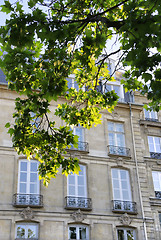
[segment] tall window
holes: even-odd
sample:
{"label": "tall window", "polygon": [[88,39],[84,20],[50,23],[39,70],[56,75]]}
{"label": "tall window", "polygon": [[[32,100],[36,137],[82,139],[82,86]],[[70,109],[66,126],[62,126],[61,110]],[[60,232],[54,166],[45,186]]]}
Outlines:
{"label": "tall window", "polygon": [[152,152],[154,152],[161,153],[161,139],[158,137],[148,136],[149,151]]}
{"label": "tall window", "polygon": [[126,170],[114,168],[112,170],[112,176],[113,194],[114,200],[129,201],[131,201],[132,197],[131,196],[131,189],[130,185],[129,172]]}
{"label": "tall window", "polygon": [[35,206],[41,207],[43,204],[42,200],[42,196],[39,194],[40,190],[39,183],[38,170],[37,172],[38,166],[38,162],[34,160],[29,160],[31,161],[25,160],[20,160],[19,163],[18,185],[18,190],[16,194],[14,194],[13,203],[16,206],[22,205]]}
{"label": "tall window", "polygon": [[68,232],[68,236],[69,240],[73,239],[78,240],[89,240],[89,234],[88,227],[83,225],[72,225],[70,226],[69,227]]}
{"label": "tall window", "polygon": [[20,224],[16,224],[16,238],[17,240],[22,239],[32,239],[37,240],[38,238],[38,224],[32,223],[18,223]]}
{"label": "tall window", "polygon": [[[87,151],[87,153],[89,149],[88,148],[88,142],[87,144],[84,140],[84,128],[79,126],[80,127],[74,127],[72,131],[73,131],[73,134],[78,136],[78,147],[77,149],[81,151]],[[73,145],[71,145],[71,149],[74,149]]]}
{"label": "tall window", "polygon": [[29,160],[20,160],[19,163],[19,170],[18,193],[23,194],[39,194],[39,183],[38,170],[37,172],[38,166],[38,162],[33,160],[27,161]]}
{"label": "tall window", "polygon": [[135,230],[131,229],[125,229],[121,228],[123,229],[117,229],[117,240],[136,240],[136,237]]}
{"label": "tall window", "polygon": [[82,165],[80,165],[81,172],[80,170],[79,175],[75,174],[72,174],[68,175],[67,182],[68,187],[67,192],[68,190],[68,196],[83,197],[87,197],[87,193],[86,178],[86,167]]}
{"label": "tall window", "polygon": [[108,122],[108,134],[109,150],[110,154],[127,155],[129,155],[129,149],[128,151],[125,147],[125,141],[124,128],[123,124],[120,123]]}
{"label": "tall window", "polygon": [[155,195],[157,198],[161,198],[161,172],[155,171],[153,171],[152,174],[154,187]]}
{"label": "tall window", "polygon": [[145,108],[144,110],[145,120],[157,121],[158,119],[157,112],[156,112],[152,110],[153,111],[147,111]]}

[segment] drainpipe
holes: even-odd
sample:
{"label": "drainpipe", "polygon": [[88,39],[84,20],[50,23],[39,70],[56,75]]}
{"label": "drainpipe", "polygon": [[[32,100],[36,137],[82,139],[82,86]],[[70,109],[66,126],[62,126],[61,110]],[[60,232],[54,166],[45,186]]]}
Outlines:
{"label": "drainpipe", "polygon": [[132,103],[128,102],[130,110],[130,123],[131,127],[132,141],[133,146],[134,158],[135,163],[136,167],[136,172],[138,184],[139,191],[139,195],[141,207],[141,211],[143,220],[143,225],[145,240],[148,240],[147,235],[146,225],[144,212],[143,203],[141,192],[140,180],[139,179],[138,164],[136,154],[135,142],[134,137],[134,133],[132,121],[132,113],[131,104]]}

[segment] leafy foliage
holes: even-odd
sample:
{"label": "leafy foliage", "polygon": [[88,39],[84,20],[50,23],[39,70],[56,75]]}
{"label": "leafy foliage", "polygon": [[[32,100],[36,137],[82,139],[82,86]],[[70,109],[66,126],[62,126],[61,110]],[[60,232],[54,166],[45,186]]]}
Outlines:
{"label": "leafy foliage", "polygon": [[[6,25],[0,28],[0,42],[3,55],[0,61],[0,66],[6,75],[10,89],[22,94],[22,98],[17,98],[14,116],[15,122],[14,127],[6,123],[13,141],[13,145],[19,153],[26,154],[28,158],[34,157],[40,161],[39,174],[48,183],[51,177],[55,177],[59,167],[62,166],[63,173],[67,174],[71,171],[78,172],[79,168],[78,160],[67,156],[66,147],[70,147],[70,144],[77,144],[77,139],[71,132],[69,126],[78,125],[88,128],[101,122],[100,110],[105,109],[112,111],[117,102],[118,97],[114,91],[99,91],[99,83],[105,86],[108,81],[114,81],[113,74],[109,75],[108,66],[110,57],[119,55],[115,71],[120,67],[120,61],[125,69],[125,76],[127,80],[123,81],[126,89],[140,90],[142,94],[147,94],[148,99],[153,101],[149,105],[159,111],[161,98],[161,70],[160,66],[161,58],[161,2],[149,0],[111,0],[107,1],[99,0],[28,0],[28,9],[25,13],[20,0],[13,4],[6,0],[5,4],[0,7],[2,11],[10,14],[10,19],[6,21]],[[54,114],[62,118],[66,124],[62,127],[56,127],[55,122],[50,119],[51,114],[50,109],[51,100],[57,101],[61,96],[65,99],[64,103],[58,106]],[[114,51],[107,51],[108,42],[116,34],[120,43]],[[67,78],[70,74],[74,74],[80,91],[73,88],[68,89]]]}

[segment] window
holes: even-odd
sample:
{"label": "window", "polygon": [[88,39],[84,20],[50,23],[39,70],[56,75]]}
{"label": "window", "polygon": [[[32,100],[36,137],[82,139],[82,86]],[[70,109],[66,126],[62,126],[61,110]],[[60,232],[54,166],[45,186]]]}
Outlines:
{"label": "window", "polygon": [[[73,134],[78,136],[78,147],[77,149],[81,151],[87,151],[87,152],[89,151],[88,147],[88,143],[84,141],[84,128],[82,127],[74,127],[72,131],[73,131]],[[71,145],[71,149],[75,149],[73,145]]]}
{"label": "window", "polygon": [[154,187],[155,195],[157,198],[161,198],[161,172],[155,171],[153,171],[152,174]]}
{"label": "window", "polygon": [[114,204],[113,209],[115,211],[134,212],[136,212],[136,205],[133,201],[132,203],[132,198],[130,182],[129,176],[129,172],[126,170],[115,168],[113,168],[112,171],[112,177],[113,195],[113,199],[114,197],[113,204]]}
{"label": "window", "polygon": [[113,191],[113,195],[115,200],[130,201],[131,201],[131,190],[129,176],[129,172],[126,170],[114,168],[112,170],[112,179]]}
{"label": "window", "polygon": [[152,110],[153,111],[147,111],[145,108],[144,110],[145,120],[152,121],[158,121],[158,119],[157,112],[156,112]]}
{"label": "window", "polygon": [[38,169],[38,162],[33,160],[27,161],[29,160],[20,160],[19,163],[19,174],[18,189],[18,193],[27,194],[39,194],[39,186]]}
{"label": "window", "polygon": [[148,140],[149,148],[150,156],[153,158],[160,159],[161,157],[161,139],[158,137],[148,136]]}
{"label": "window", "polygon": [[86,167],[82,165],[80,165],[81,172],[80,170],[79,175],[75,174],[72,174],[68,175],[67,181],[68,189],[68,196],[83,197],[87,197],[87,193],[86,178]]}
{"label": "window", "polygon": [[113,82],[113,84],[107,83],[105,86],[105,90],[104,91],[106,92],[114,90],[116,94],[117,94],[119,98],[118,101],[122,102],[123,100],[124,102],[124,95],[123,86],[119,84],[121,83],[119,82]]}
{"label": "window", "polygon": [[69,240],[73,239],[78,240],[89,240],[89,234],[88,227],[83,225],[72,225],[70,226],[69,227],[68,232],[68,236]]}
{"label": "window", "polygon": [[123,124],[120,123],[108,122],[108,135],[109,149],[109,153],[112,154],[121,155],[130,156],[130,150],[126,148],[125,147],[125,141],[124,128]]}
{"label": "window", "polygon": [[79,175],[75,174],[72,174],[68,175],[67,180],[67,191],[66,204],[66,208],[68,209],[73,208],[77,209],[90,210],[92,209],[92,203],[90,198],[87,198],[87,192],[86,173],[86,166],[80,165],[81,172],[80,170]]}
{"label": "window", "polygon": [[79,88],[78,83],[76,82],[74,78],[67,78],[67,81],[68,89],[73,88],[75,88],[78,92]]}
{"label": "window", "polygon": [[25,160],[20,160],[19,163],[18,183],[18,189],[17,194],[14,194],[13,199],[13,205],[16,206],[22,205],[35,206],[39,207],[43,205],[42,201],[42,197],[43,196],[39,195],[40,190],[38,173],[37,168],[38,170],[38,162],[34,160],[29,160],[31,161]]}
{"label": "window", "polygon": [[159,217],[160,229],[161,227],[161,213],[159,213]]}
{"label": "window", "polygon": [[121,228],[123,229],[117,229],[117,240],[136,240],[136,237],[135,230],[131,229],[125,229]]}
{"label": "window", "polygon": [[38,238],[38,224],[32,223],[18,223],[20,224],[16,224],[16,240],[23,239],[32,239],[37,240]]}

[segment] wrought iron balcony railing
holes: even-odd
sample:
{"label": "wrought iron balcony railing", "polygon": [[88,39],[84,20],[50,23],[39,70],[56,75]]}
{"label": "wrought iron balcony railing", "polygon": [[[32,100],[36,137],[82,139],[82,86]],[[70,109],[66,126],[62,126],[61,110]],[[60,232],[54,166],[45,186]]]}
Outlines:
{"label": "wrought iron balcony railing", "polygon": [[161,159],[161,153],[157,152],[150,152],[150,157],[156,159]]}
{"label": "wrought iron balcony railing", "polygon": [[128,148],[123,147],[119,146],[116,146],[111,145],[107,146],[108,148],[108,150],[109,154],[116,155],[126,156],[129,157],[131,156],[130,149]]}
{"label": "wrought iron balcony railing", "polygon": [[154,118],[149,118],[145,117],[145,120],[148,121],[158,122],[158,119]]}
{"label": "wrought iron balcony railing", "polygon": [[73,150],[77,150],[82,151],[89,152],[89,146],[87,142],[83,142],[79,141],[78,144],[78,148],[75,148],[72,144],[70,149]]}
{"label": "wrought iron balcony railing", "polygon": [[161,191],[155,191],[155,197],[159,199],[161,199]]}
{"label": "wrought iron balcony railing", "polygon": [[69,196],[65,197],[65,208],[68,209],[77,209],[88,210],[92,210],[92,202],[91,198],[77,197],[76,197]]}
{"label": "wrought iron balcony railing", "polygon": [[125,212],[132,213],[136,214],[137,213],[136,204],[135,202],[127,201],[114,200],[112,201],[113,203],[113,211],[120,212]]}
{"label": "wrought iron balcony railing", "polygon": [[38,240],[38,238],[17,238],[14,240]]}
{"label": "wrought iron balcony railing", "polygon": [[17,194],[17,193],[13,195],[13,206],[19,207],[23,206],[38,207],[43,207],[43,196],[38,194]]}

